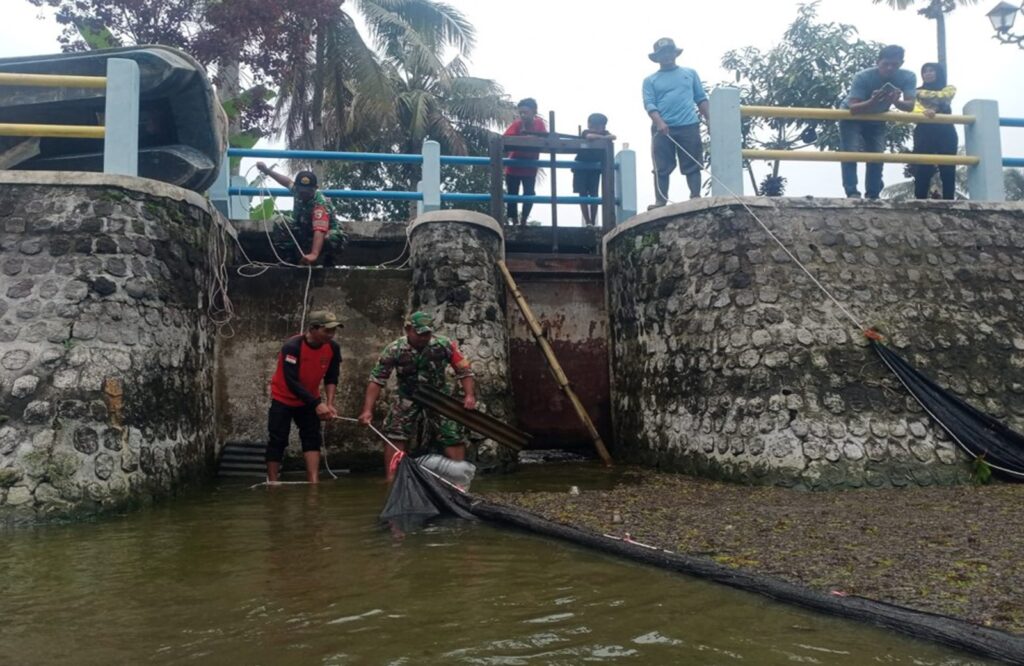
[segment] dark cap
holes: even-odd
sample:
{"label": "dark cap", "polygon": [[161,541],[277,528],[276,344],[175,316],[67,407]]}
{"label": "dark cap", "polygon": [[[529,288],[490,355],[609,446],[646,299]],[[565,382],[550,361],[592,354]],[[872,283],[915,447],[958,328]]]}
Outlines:
{"label": "dark cap", "polygon": [[676,57],[682,53],[682,49],[678,48],[672,38],[660,38],[654,43],[652,53],[649,54],[649,59],[657,62],[659,58],[670,52],[674,53]]}
{"label": "dark cap", "polygon": [[334,313],[326,310],[317,310],[309,313],[307,321],[309,326],[318,326],[326,328],[343,328],[343,324],[339,321]]}
{"label": "dark cap", "polygon": [[294,182],[296,189],[316,189],[318,183],[316,174],[311,171],[305,170],[297,173]]}

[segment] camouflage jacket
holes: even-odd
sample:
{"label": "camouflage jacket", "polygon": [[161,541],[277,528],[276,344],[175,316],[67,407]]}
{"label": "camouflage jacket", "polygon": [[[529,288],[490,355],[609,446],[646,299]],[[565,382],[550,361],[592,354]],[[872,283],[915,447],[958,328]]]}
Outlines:
{"label": "camouflage jacket", "polygon": [[461,354],[456,342],[444,336],[434,335],[424,349],[419,351],[410,345],[405,335],[391,343],[384,349],[370,375],[370,380],[384,386],[394,370],[396,374],[400,396],[410,397],[421,383],[448,392],[445,379],[445,368],[450,365],[454,370],[457,379],[473,376],[469,361]]}
{"label": "camouflage jacket", "polygon": [[293,201],[293,229],[308,238],[312,238],[314,229],[325,233],[329,232],[333,221],[332,207],[319,188],[310,200],[304,201],[296,196]]}

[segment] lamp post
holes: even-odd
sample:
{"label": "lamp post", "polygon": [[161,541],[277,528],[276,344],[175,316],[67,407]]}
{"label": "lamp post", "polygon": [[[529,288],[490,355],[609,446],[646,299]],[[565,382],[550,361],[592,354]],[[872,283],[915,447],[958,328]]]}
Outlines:
{"label": "lamp post", "polygon": [[1024,35],[1019,35],[1011,32],[1018,13],[1024,12],[1024,5],[1014,5],[1004,0],[987,13],[989,19],[996,33],[994,37],[1004,44],[1015,44],[1020,48],[1024,49]]}

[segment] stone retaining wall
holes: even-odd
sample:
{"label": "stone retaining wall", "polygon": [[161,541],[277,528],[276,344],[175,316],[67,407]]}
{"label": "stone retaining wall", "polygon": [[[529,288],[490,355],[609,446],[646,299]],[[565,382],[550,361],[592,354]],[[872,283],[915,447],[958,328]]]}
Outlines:
{"label": "stone retaining wall", "polygon": [[206,313],[209,283],[208,240],[215,221],[202,197],[152,181],[95,174],[26,172],[3,174],[0,189],[0,454],[0,522],[89,513],[169,493],[188,477],[200,476],[210,469],[215,448],[213,397],[214,339]]}
{"label": "stone retaining wall", "polygon": [[[446,210],[423,215],[414,222],[410,232],[410,259],[412,270],[411,310],[424,310],[435,315],[439,333],[456,340],[471,363],[474,371],[480,409],[509,423],[513,416],[509,372],[508,329],[505,312],[506,288],[496,263],[504,257],[502,229],[491,217],[474,212]],[[484,470],[504,469],[515,464],[516,453],[489,440],[474,441],[467,455]]]}
{"label": "stone retaining wall", "polygon": [[[813,488],[831,488],[963,482],[970,475],[966,457],[897,382],[866,345],[856,329],[789,260],[743,208],[725,200],[704,200],[643,214],[606,238],[606,263],[613,352],[613,410],[619,455],[656,466],[741,481]],[[752,204],[756,213],[865,325],[879,327],[899,354],[968,401],[1019,429],[1024,429],[1024,303],[1020,297],[1024,274],[1024,206],[927,203],[890,204],[831,200],[761,200]]]}

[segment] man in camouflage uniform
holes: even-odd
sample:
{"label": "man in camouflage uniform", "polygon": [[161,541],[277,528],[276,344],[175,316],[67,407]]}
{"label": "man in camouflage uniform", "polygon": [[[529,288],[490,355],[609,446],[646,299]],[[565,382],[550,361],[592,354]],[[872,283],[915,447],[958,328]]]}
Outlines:
{"label": "man in camouflage uniform", "polygon": [[257,162],[257,169],[293,192],[293,216],[288,229],[276,225],[270,235],[277,254],[289,263],[314,264],[323,255],[325,265],[334,265],[334,255],[342,250],[345,244],[345,236],[334,221],[331,205],[317,186],[317,177],[312,171],[299,171],[294,181],[270,168],[263,162]]}
{"label": "man in camouflage uniform", "polygon": [[[463,389],[463,408],[471,410],[476,408],[474,377],[469,362],[461,353],[455,341],[433,333],[433,318],[425,312],[414,312],[408,319],[405,326],[405,335],[391,343],[384,349],[371,373],[359,422],[366,425],[371,422],[375,403],[392,373],[396,373],[398,389],[383,424],[383,432],[401,451],[418,449],[417,427],[423,421],[428,433],[425,452],[442,452],[450,459],[460,461],[465,459],[466,441],[461,430],[457,424],[416,404],[411,397],[420,385],[426,385],[450,394],[451,389],[445,378],[446,367],[451,366]],[[384,456],[389,481],[393,476],[392,458],[397,453],[385,443]]]}

